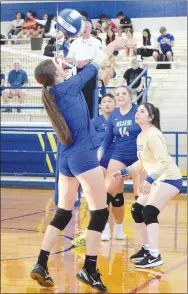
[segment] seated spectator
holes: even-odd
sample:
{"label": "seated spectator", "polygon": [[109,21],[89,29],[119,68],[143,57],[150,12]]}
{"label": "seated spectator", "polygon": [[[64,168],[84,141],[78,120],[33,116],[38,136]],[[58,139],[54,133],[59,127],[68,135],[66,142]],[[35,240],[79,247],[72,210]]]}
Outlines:
{"label": "seated spectator", "polygon": [[164,26],[160,28],[160,33],[162,34],[158,37],[157,41],[157,45],[158,53],[156,50],[153,54],[154,59],[157,61],[159,52],[161,54],[167,55],[166,56],[168,61],[172,61],[173,55],[172,47],[174,46],[174,36],[171,34],[167,33],[166,26],[165,28]]}
{"label": "seated spectator", "polygon": [[133,31],[133,28],[131,20],[127,15],[126,17],[122,11],[121,10],[118,14],[117,12],[117,16],[120,22],[120,26],[119,27],[120,31],[124,32],[126,29],[132,29]]}
{"label": "seated spectator", "polygon": [[22,15],[21,12],[17,12],[16,15],[16,19],[13,20],[11,24],[10,31],[8,33],[8,38],[10,38],[11,39],[13,35],[16,35],[21,31],[23,23],[24,23],[24,19],[22,19]]}
{"label": "seated spectator", "polygon": [[37,30],[32,33],[32,37],[41,37],[43,35],[46,23],[47,23],[48,18],[48,14],[44,14],[43,17],[43,19],[42,20],[36,19],[37,29]]}
{"label": "seated spectator", "polygon": [[143,61],[143,57],[149,57],[153,55],[154,51],[156,48],[156,41],[154,37],[151,34],[149,29],[144,29],[143,32],[143,42],[141,47],[137,49],[137,57],[138,61]]}
{"label": "seated spectator", "polygon": [[[139,64],[136,58],[134,58],[131,63],[131,68],[125,71],[123,78],[123,84],[130,86],[135,79],[140,75],[143,70],[143,69],[139,67]],[[141,77],[131,88],[134,96],[136,94],[137,96],[141,93],[145,86],[145,77]],[[142,101],[142,97],[138,99],[137,103],[139,106]]]}
{"label": "seated spectator", "polygon": [[52,16],[49,16],[45,26],[44,29],[44,37],[47,38],[56,37],[56,23],[57,23],[54,16],[50,15]]}
{"label": "seated spectator", "polygon": [[[12,87],[12,89],[6,89],[2,92],[3,100],[5,104],[8,104],[9,100],[9,98],[11,98],[14,96],[18,96],[20,104],[23,104],[26,94],[26,90],[24,89],[20,89],[23,87],[27,87],[28,85],[28,80],[27,73],[22,69],[21,68],[21,64],[19,60],[16,60],[14,63],[14,70],[10,71],[8,75],[8,81],[7,86]],[[3,111],[4,112],[12,112],[12,108],[8,108]],[[17,108],[17,112],[21,112],[21,108]]]}
{"label": "seated spectator", "polygon": [[21,31],[16,35],[13,36],[14,39],[19,38],[23,38],[21,37],[27,38],[32,35],[33,32],[37,30],[36,19],[36,17],[35,17],[33,12],[30,10],[28,10],[27,13],[27,18],[25,19],[23,24],[22,27]]}
{"label": "seated spectator", "polygon": [[[5,74],[3,73],[0,74],[1,75],[1,79],[0,92],[0,97],[4,88],[5,82]],[[1,66],[0,68],[0,73],[1,71]]]}
{"label": "seated spectator", "polygon": [[107,18],[106,21],[107,25],[107,29],[113,30],[115,33],[118,29],[118,27],[116,25],[111,19]]}
{"label": "seated spectator", "polygon": [[88,18],[88,15],[86,11],[81,11],[80,14],[82,15],[82,19],[85,21],[89,21],[91,23],[92,27],[92,30],[94,28],[93,25],[92,21],[90,21],[92,20]]}
{"label": "seated spectator", "polygon": [[136,55],[137,41],[134,37],[133,34],[133,30],[129,28],[129,29],[126,30],[126,42],[127,42],[125,51],[125,55],[126,57],[130,57],[132,59],[133,56]]}
{"label": "seated spectator", "polygon": [[97,30],[92,30],[91,33],[92,36],[97,39],[102,43],[102,39],[99,37],[98,36],[99,34]]}
{"label": "seated spectator", "polygon": [[[115,40],[116,36],[113,30],[109,29],[107,31],[107,35],[105,43],[106,43],[106,46],[110,43]],[[114,51],[113,55],[116,56],[118,55],[118,51]]]}
{"label": "seated spectator", "polygon": [[107,17],[105,14],[101,14],[99,17],[99,19],[96,24],[96,30],[100,32],[100,33],[104,33],[106,31],[107,25],[106,21]]}
{"label": "seated spectator", "polygon": [[54,53],[56,50],[56,38],[54,38],[52,37],[49,41],[47,45],[44,50],[44,56],[53,57],[54,57]]}

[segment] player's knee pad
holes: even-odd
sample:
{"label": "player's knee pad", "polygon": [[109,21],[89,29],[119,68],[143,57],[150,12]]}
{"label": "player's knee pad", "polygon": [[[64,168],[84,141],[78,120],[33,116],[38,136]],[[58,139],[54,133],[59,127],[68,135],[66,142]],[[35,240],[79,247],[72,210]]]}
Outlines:
{"label": "player's knee pad", "polygon": [[143,210],[143,216],[145,224],[148,225],[154,223],[158,223],[158,219],[157,216],[158,216],[160,212],[159,209],[154,206],[150,205],[146,205]]}
{"label": "player's knee pad", "polygon": [[107,208],[99,210],[91,211],[90,210],[91,217],[90,222],[88,228],[88,230],[92,230],[95,231],[103,233],[101,232],[103,231],[108,220],[109,214],[108,208]]}
{"label": "player's knee pad", "polygon": [[144,206],[140,204],[137,202],[135,202],[132,206],[131,210],[132,216],[136,224],[137,223],[142,223],[144,222],[143,213]]}
{"label": "player's knee pad", "polygon": [[107,193],[107,203],[108,207],[109,205],[112,201],[113,200],[113,196],[111,194]]}
{"label": "player's knee pad", "polygon": [[56,212],[54,216],[54,217],[50,223],[50,225],[51,225],[55,227],[60,230],[64,230],[65,228],[68,224],[71,219],[72,215],[72,211],[65,210],[60,208],[57,208]]}
{"label": "player's knee pad", "polygon": [[118,194],[114,197],[113,198],[111,202],[113,207],[120,207],[124,205],[124,198],[123,193],[120,193]]}

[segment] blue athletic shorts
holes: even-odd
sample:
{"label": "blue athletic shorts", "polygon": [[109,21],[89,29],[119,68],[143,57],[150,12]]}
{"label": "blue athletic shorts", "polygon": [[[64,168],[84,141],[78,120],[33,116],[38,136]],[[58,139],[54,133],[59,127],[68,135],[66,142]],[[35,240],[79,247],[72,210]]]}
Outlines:
{"label": "blue athletic shorts", "polygon": [[108,165],[114,151],[115,150],[110,150],[106,152],[105,155],[104,154],[100,161],[100,165],[106,169],[107,169]]}
{"label": "blue athletic shorts", "polygon": [[98,148],[93,148],[82,152],[78,152],[68,157],[63,157],[63,154],[59,156],[59,172],[63,175],[69,177],[75,177],[82,173],[100,166],[97,156],[97,154]]}
{"label": "blue athletic shorts", "polygon": [[135,155],[131,157],[127,157],[126,152],[124,154],[120,154],[114,153],[113,154],[111,158],[111,159],[116,160],[123,163],[127,166],[130,166],[131,165],[138,160],[138,158],[136,154]]}
{"label": "blue athletic shorts", "polygon": [[182,179],[179,179],[175,180],[164,180],[160,181],[166,183],[175,187],[180,191],[182,189],[183,183]]}

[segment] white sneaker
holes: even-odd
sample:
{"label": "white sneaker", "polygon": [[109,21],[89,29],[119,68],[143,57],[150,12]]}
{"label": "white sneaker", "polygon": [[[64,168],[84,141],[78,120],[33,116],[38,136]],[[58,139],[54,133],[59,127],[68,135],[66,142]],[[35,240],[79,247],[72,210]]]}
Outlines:
{"label": "white sneaker", "polygon": [[107,223],[104,230],[103,231],[101,236],[101,240],[104,241],[110,241],[111,237],[111,233],[109,223]]}
{"label": "white sneaker", "polygon": [[116,239],[119,240],[123,240],[127,237],[126,236],[123,230],[123,225],[121,224],[116,224]]}

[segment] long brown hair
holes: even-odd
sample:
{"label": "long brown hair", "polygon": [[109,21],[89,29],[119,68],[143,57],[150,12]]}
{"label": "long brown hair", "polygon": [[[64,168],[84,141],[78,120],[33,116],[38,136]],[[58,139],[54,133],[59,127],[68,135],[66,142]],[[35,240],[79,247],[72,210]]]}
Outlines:
{"label": "long brown hair", "polygon": [[152,126],[153,125],[160,130],[161,130],[160,123],[160,113],[159,109],[152,104],[147,102],[144,102],[139,105],[143,105],[146,109],[148,112],[150,117],[154,116],[153,117],[153,118],[151,122]]}
{"label": "long brown hair", "polygon": [[44,105],[44,107],[50,119],[54,129],[58,137],[63,144],[71,144],[72,142],[72,135],[70,130],[62,114],[58,109],[56,102],[55,97],[47,88],[49,86],[53,86],[54,84],[54,80],[56,72],[57,69],[56,69],[55,65],[52,60],[48,59],[43,61],[36,67],[35,72],[35,78],[37,82],[43,85],[42,94],[42,101]]}

